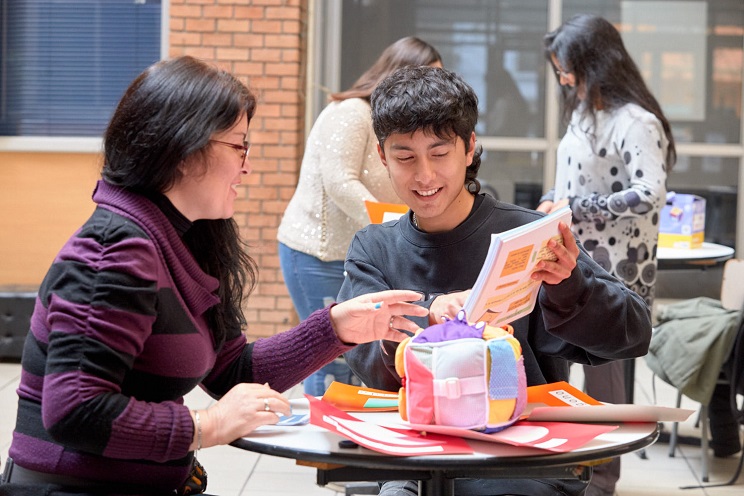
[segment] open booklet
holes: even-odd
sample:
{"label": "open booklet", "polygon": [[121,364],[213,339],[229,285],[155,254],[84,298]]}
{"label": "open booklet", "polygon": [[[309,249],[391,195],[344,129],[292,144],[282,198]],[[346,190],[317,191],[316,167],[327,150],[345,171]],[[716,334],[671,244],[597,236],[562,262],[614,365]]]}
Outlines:
{"label": "open booklet", "polygon": [[555,255],[547,246],[548,240],[553,239],[562,244],[563,240],[558,227],[560,221],[569,226],[571,222],[571,209],[567,206],[535,221],[501,233],[492,234],[489,250],[480,273],[464,306],[469,322],[483,321],[493,326],[503,326],[531,312],[534,306],[541,283],[530,278],[534,267],[540,260],[555,260]]}

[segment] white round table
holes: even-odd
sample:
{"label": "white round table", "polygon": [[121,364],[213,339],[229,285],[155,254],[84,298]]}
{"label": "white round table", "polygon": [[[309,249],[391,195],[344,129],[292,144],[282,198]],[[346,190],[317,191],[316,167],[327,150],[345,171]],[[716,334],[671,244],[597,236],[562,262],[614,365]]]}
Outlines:
{"label": "white round table", "polygon": [[[500,443],[465,439],[473,450],[471,454],[408,456],[394,456],[359,447],[349,449],[338,444],[345,438],[329,430],[312,424],[283,427],[270,425],[262,426],[250,434],[231,443],[235,447],[253,452],[298,460],[302,464],[317,468],[317,483],[322,486],[330,482],[343,481],[420,480],[419,494],[427,496],[450,496],[454,494],[454,479],[459,478],[552,478],[586,480],[590,477],[592,468],[597,462],[642,449],[655,442],[659,435],[661,424],[657,422],[613,422],[619,428],[599,436],[576,450],[561,453]],[[372,424],[401,426],[398,412],[368,412],[349,414]],[[291,400],[293,413],[310,413],[307,399]]]}
{"label": "white round table", "polygon": [[707,242],[703,242],[702,247],[691,249],[669,248],[657,248],[657,254],[658,266],[659,270],[680,269],[701,269],[706,267],[718,265],[734,256],[734,249],[728,246]]}

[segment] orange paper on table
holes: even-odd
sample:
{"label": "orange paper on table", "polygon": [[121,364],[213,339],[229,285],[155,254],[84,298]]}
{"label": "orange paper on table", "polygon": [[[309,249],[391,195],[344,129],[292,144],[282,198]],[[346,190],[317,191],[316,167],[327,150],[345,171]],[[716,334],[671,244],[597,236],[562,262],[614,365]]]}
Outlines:
{"label": "orange paper on table", "polygon": [[349,385],[339,382],[333,381],[328,388],[322,398],[326,402],[343,411],[352,412],[387,411],[398,411],[398,393],[357,386]]}
{"label": "orange paper on table", "polygon": [[527,388],[528,404],[543,404],[549,406],[575,406],[602,405],[602,403],[572,386],[563,380],[558,382],[535,386],[531,386]]}
{"label": "orange paper on table", "polygon": [[[684,422],[694,411],[692,410],[651,405],[615,404],[603,403],[586,394],[564,381],[527,387],[527,406],[521,418],[535,422],[648,422],[671,421]],[[339,382],[333,382],[323,397],[324,401],[343,411],[352,412],[381,412],[398,410],[398,393],[394,392],[344,384]]]}
{"label": "orange paper on table", "polygon": [[387,221],[396,219],[407,212],[409,209],[407,205],[403,204],[386,203],[380,202],[365,201],[365,205],[367,209],[368,215],[371,223],[375,224],[379,224]]}
{"label": "orange paper on table", "polygon": [[574,422],[658,422],[662,421],[685,422],[694,411],[689,409],[672,408],[652,405],[618,404],[602,403],[565,382],[561,381],[527,388],[528,403],[524,416],[531,421]]}

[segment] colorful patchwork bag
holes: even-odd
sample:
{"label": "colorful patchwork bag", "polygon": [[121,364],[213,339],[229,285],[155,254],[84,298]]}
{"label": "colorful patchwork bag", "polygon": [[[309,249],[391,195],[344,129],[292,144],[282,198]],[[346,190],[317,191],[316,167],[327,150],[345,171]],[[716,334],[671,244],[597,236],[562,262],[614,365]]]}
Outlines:
{"label": "colorful patchwork bag", "polygon": [[482,322],[472,325],[467,322],[464,310],[460,311],[456,319],[421,329],[412,337],[401,342],[396,350],[395,365],[403,384],[399,392],[399,411],[402,418],[413,424],[443,425],[489,432],[496,432],[516,422],[526,406],[526,380],[520,342],[513,337],[511,325],[505,329],[489,326]]}

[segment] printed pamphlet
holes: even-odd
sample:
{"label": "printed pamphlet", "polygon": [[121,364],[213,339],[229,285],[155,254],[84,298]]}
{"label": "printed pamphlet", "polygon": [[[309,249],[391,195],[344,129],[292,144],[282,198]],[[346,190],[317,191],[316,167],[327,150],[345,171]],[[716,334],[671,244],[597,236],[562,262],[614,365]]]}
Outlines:
{"label": "printed pamphlet", "polygon": [[480,273],[464,306],[469,321],[474,322],[482,321],[493,326],[503,326],[531,312],[534,307],[541,282],[530,278],[535,266],[541,260],[555,260],[555,254],[546,246],[551,238],[562,244],[563,240],[558,227],[559,221],[571,226],[571,209],[566,206],[535,221],[501,233],[492,234],[491,242],[488,253]]}

